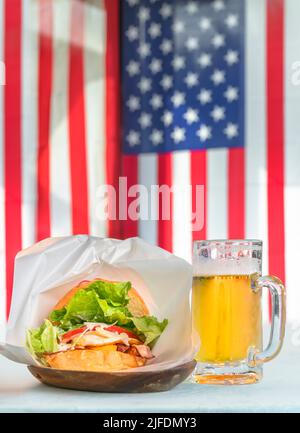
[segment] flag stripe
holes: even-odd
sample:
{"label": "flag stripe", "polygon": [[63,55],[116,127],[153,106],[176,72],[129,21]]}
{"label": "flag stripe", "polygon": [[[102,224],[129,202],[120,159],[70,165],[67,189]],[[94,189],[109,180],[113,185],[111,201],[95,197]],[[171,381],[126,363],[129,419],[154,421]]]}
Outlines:
{"label": "flag stripe", "polygon": [[192,199],[190,185],[191,178],[190,151],[173,152],[173,180],[172,182],[174,190],[173,197],[173,223],[172,227],[173,233],[173,253],[181,257],[190,262],[191,262],[192,242],[191,209],[192,211]]}
{"label": "flag stripe", "polygon": [[196,185],[204,185],[204,209],[200,210],[204,213],[204,227],[200,230],[194,230],[192,234],[194,240],[205,240],[207,235],[206,234],[206,222],[207,200],[207,152],[204,150],[197,151],[191,152],[191,174],[192,196],[192,212],[195,213],[196,211],[196,191],[195,189]]}
{"label": "flag stripe", "polygon": [[[299,60],[300,36],[299,27],[300,5],[299,0],[290,0],[286,2],[285,17],[285,93],[286,97],[285,110],[285,186],[285,229],[286,249],[285,253],[286,273],[286,285],[288,289],[288,294],[287,315],[290,320],[299,321],[299,308],[300,302],[299,279],[299,261],[298,254],[300,234],[300,209],[299,205],[300,201],[300,172],[299,168],[300,154],[299,138],[300,134],[300,107],[299,103],[300,99],[299,64]],[[297,69],[293,68],[296,64]]]}
{"label": "flag stripe", "polygon": [[246,5],[246,108],[246,137],[245,158],[246,206],[246,238],[257,238],[263,240],[263,274],[268,273],[268,224],[267,205],[268,201],[267,190],[266,141],[266,84],[265,80],[266,68],[266,0],[247,0]]}
{"label": "flag stripe", "polygon": [[120,204],[120,212],[123,216],[122,221],[122,238],[133,237],[138,236],[138,223],[137,219],[132,218],[128,217],[128,213],[131,203],[136,199],[132,197],[128,197],[128,195],[130,188],[138,183],[138,157],[130,155],[123,155],[122,160],[122,176],[127,179],[127,191],[120,191],[120,199],[123,201]]}
{"label": "flag stripe", "polygon": [[[268,206],[267,183],[266,144],[266,84],[265,80],[266,68],[266,0],[247,0],[246,6],[246,99],[245,121],[247,126],[245,140],[246,140],[245,155],[246,223],[246,238],[251,239],[259,239],[263,241],[263,250],[262,271],[264,275],[268,274]],[[263,294],[263,301],[264,321],[268,322],[268,295],[266,291]]]}
{"label": "flag stripe", "polygon": [[[71,3],[67,0],[63,0],[59,2],[53,2],[53,37],[54,41],[53,48],[53,86],[51,104],[50,143],[50,179],[51,199],[50,204],[51,226],[51,235],[56,236],[67,235],[71,234],[71,198],[70,175],[70,165],[68,123],[68,74],[69,60],[68,55],[70,28],[70,9]],[[64,16],[64,20],[61,20],[61,16]]]}
{"label": "flag stripe", "polygon": [[106,183],[106,168],[104,160],[106,142],[105,138],[104,129],[106,112],[105,111],[105,60],[106,30],[106,18],[102,0],[95,0],[92,2],[85,2],[84,25],[84,64],[86,124],[86,131],[88,190],[89,222],[90,233],[94,235],[103,236],[107,235],[105,222],[101,221],[97,216],[97,210],[98,202],[97,189]]}
{"label": "flag stripe", "polygon": [[84,72],[83,57],[84,11],[85,7],[83,2],[72,2],[71,7],[71,24],[69,82],[69,129],[70,151],[71,188],[72,200],[72,230],[73,234],[89,233],[88,210],[87,173],[86,142],[85,115],[84,82]]}
{"label": "flag stripe", "polygon": [[227,210],[228,200],[227,196],[228,190],[227,186],[228,182],[228,153],[227,149],[210,149],[207,153],[207,173],[208,171],[207,180],[207,239],[227,239],[227,214],[228,214]]}
{"label": "flag stripe", "polygon": [[38,3],[39,11],[39,27],[38,25],[39,37],[38,70],[38,151],[37,174],[37,241],[50,236],[50,163],[49,159],[50,135],[50,112],[52,88],[52,64],[53,60],[52,43],[53,17],[52,0],[42,0]]}
{"label": "flag stripe", "polygon": [[[107,183],[113,186],[118,193],[118,181],[121,164],[121,154],[120,139],[121,135],[120,124],[120,48],[119,32],[115,30],[118,29],[120,25],[119,12],[120,4],[118,0],[105,0],[105,4],[107,16],[106,55],[106,135],[106,161]],[[119,219],[108,221],[108,236],[116,238],[120,237],[120,231],[121,229]],[[109,201],[112,198],[108,197]],[[118,213],[118,205],[117,210]]]}
{"label": "flag stripe", "polygon": [[[172,192],[170,195],[170,206],[169,219],[163,219],[164,215],[163,214],[162,192],[159,195],[159,210],[158,233],[158,245],[163,248],[167,250],[172,252],[173,248],[173,234],[172,225],[173,213],[172,196]],[[173,172],[172,155],[171,153],[166,153],[158,155],[158,183],[159,187],[165,185],[170,188],[172,187],[173,176],[172,174]]]}
{"label": "flag stripe", "polygon": [[268,222],[269,244],[269,270],[271,274],[275,274],[284,281],[285,279],[285,266],[284,259],[285,245],[284,222],[284,136],[283,95],[283,71],[284,67],[283,63],[284,47],[284,0],[277,0],[276,4],[272,0],[267,0],[267,69],[266,73],[267,89],[267,113],[268,117],[267,126],[267,155],[268,177]]}
{"label": "flag stripe", "polygon": [[[1,123],[0,136],[0,270],[1,268],[0,276],[0,341],[4,341],[6,317],[6,272],[5,249],[5,206],[4,161],[4,148],[3,119],[4,105],[3,107],[4,86],[0,85],[0,119]],[[0,0],[0,59],[3,59],[4,45],[4,27],[3,23],[4,19],[4,1]]]}
{"label": "flag stripe", "polygon": [[38,4],[31,0],[23,3],[22,26],[22,117],[22,214],[22,247],[25,248],[35,243],[36,239],[36,204],[37,190],[36,186],[37,162],[37,106],[36,102],[37,98],[37,49],[38,35],[37,31],[38,15]]}
{"label": "flag stripe", "polygon": [[243,148],[228,149],[228,222],[228,239],[244,239],[245,235],[245,177],[244,168],[245,162],[244,158],[245,154]]}
{"label": "flag stripe", "polygon": [[151,186],[157,185],[158,181],[157,176],[157,169],[158,159],[156,154],[143,154],[138,156],[138,183],[146,187],[147,189],[148,196],[141,195],[141,201],[140,205],[141,211],[141,218],[138,225],[138,233],[141,238],[152,244],[157,245],[157,225],[158,205],[157,198],[154,193],[151,200]]}
{"label": "flag stripe", "polygon": [[4,116],[5,152],[5,210],[6,232],[6,267],[7,271],[6,275],[7,295],[7,314],[9,311],[12,292],[14,260],[16,253],[22,248],[21,201],[22,203],[21,172],[21,63],[21,31],[22,13],[21,2],[18,0],[12,0],[5,3],[4,25],[6,38],[5,36],[4,57],[6,69],[6,84],[4,90],[4,108],[5,112]]}

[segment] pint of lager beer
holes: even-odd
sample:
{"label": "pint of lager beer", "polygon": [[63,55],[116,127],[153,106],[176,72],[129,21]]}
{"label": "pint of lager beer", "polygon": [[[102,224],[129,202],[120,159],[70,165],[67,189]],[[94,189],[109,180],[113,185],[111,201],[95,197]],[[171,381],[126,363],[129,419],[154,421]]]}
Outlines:
{"label": "pint of lager beer", "polygon": [[[281,347],[284,335],[285,319],[285,291],[283,285],[278,279],[271,277],[261,278],[262,243],[258,241],[205,241],[195,242],[194,247],[193,266],[194,270],[192,300],[193,322],[200,339],[200,349],[196,356],[198,363],[194,379],[197,383],[233,384],[254,383],[260,380],[262,376],[262,363],[271,359],[277,354]],[[269,287],[274,305],[280,306],[273,309],[273,325],[278,328],[273,334],[268,348],[264,351],[262,345],[262,287]]]}
{"label": "pint of lager beer", "polygon": [[225,275],[203,276],[194,276],[193,283],[193,307],[194,325],[199,334],[201,342],[200,350],[196,357],[196,361],[218,363],[242,361],[247,358],[247,353],[250,346],[262,350],[262,322],[261,299],[261,292],[254,292],[251,287],[254,278],[257,278],[257,274],[249,275],[245,275]]}

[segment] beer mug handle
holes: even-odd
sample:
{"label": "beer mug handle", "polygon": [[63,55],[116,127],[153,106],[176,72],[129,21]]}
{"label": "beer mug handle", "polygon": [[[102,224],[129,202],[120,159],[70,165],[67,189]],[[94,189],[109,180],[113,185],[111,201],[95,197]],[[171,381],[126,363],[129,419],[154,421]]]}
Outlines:
{"label": "beer mug handle", "polygon": [[277,277],[269,276],[257,278],[254,282],[253,290],[257,292],[267,287],[271,295],[272,313],[272,322],[271,326],[270,339],[266,349],[261,352],[257,351],[257,349],[249,349],[248,364],[252,367],[268,362],[275,358],[281,350],[284,338],[286,317],[286,299],[285,288],[282,282]]}

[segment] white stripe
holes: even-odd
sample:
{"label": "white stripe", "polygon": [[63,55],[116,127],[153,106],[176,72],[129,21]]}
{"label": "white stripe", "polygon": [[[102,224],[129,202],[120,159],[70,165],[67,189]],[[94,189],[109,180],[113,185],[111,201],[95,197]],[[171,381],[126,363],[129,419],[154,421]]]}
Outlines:
{"label": "white stripe", "polygon": [[173,182],[172,182],[174,191],[173,194],[173,222],[172,226],[173,232],[173,250],[174,254],[190,262],[191,262],[192,242],[192,226],[191,222],[192,204],[191,181],[191,176],[190,169],[191,165],[190,158],[190,151],[173,152]]}
{"label": "white stripe", "polygon": [[286,102],[285,105],[285,141],[286,145],[285,152],[285,180],[286,184],[285,193],[285,211],[286,267],[286,281],[288,297],[288,319],[292,321],[300,321],[300,305],[299,268],[300,212],[300,172],[299,168],[300,156],[300,145],[299,141],[300,133],[300,82],[298,83],[300,76],[299,70],[299,65],[297,66],[298,74],[294,76],[293,64],[300,61],[300,30],[299,26],[300,6],[299,0],[289,0],[286,2],[285,21],[285,55],[286,53],[285,64],[286,68],[285,73],[286,80],[285,85]]}
{"label": "white stripe", "polygon": [[228,186],[228,153],[227,149],[210,149],[207,153],[207,221],[206,219],[207,227],[207,239],[226,239],[228,231],[227,217],[228,201],[227,184]]}
{"label": "white stripe", "polygon": [[98,204],[97,191],[98,186],[106,184],[105,148],[106,144],[105,135],[105,65],[106,43],[106,19],[105,12],[102,0],[95,0],[85,4],[84,39],[85,94],[86,120],[87,163],[88,173],[88,189],[90,224],[90,233],[95,235],[106,236],[106,223],[97,218],[97,206]]}
{"label": "white stripe", "polygon": [[[4,86],[0,85],[0,271],[0,342],[4,341],[6,318],[6,278],[5,245],[5,211],[4,166],[4,119],[3,100]],[[4,7],[4,0],[0,0],[0,60],[3,61],[4,53],[4,29],[3,25]]]}
{"label": "white stripe", "polygon": [[51,236],[58,236],[71,234],[71,211],[70,204],[71,196],[70,185],[69,144],[68,121],[68,87],[69,47],[70,25],[70,12],[71,2],[68,0],[62,0],[53,4],[53,89],[51,106],[50,143],[50,185],[51,197],[50,201],[51,205]]}
{"label": "white stripe", "polygon": [[245,97],[246,101],[246,238],[262,239],[264,243],[263,268],[264,273],[268,273],[268,228],[267,183],[266,140],[266,90],[265,86],[266,78],[266,39],[265,35],[266,31],[266,5],[265,0],[247,0],[246,5],[246,25],[247,29],[246,34],[246,93]]}
{"label": "white stripe", "polygon": [[140,204],[141,218],[138,224],[138,232],[140,237],[146,241],[153,244],[157,244],[157,223],[158,207],[157,198],[154,193],[151,201],[151,187],[158,184],[158,159],[156,154],[142,154],[138,156],[138,183],[147,188],[147,195],[145,196],[142,191]]}
{"label": "white stripe", "polygon": [[[246,165],[246,238],[255,239],[259,239],[263,241],[263,274],[268,274],[268,214],[266,140],[266,39],[266,4],[265,0],[246,0],[246,38],[245,42],[246,58],[245,80],[246,84],[245,97],[246,146],[245,153]],[[266,292],[263,295],[263,302],[264,320],[268,321],[268,296]]]}
{"label": "white stripe", "polygon": [[22,16],[22,96],[22,245],[24,249],[35,242],[36,226],[36,207],[37,187],[36,183],[37,165],[37,85],[38,79],[37,75],[38,35],[37,29],[38,17],[38,3],[34,0],[30,0],[23,3]]}

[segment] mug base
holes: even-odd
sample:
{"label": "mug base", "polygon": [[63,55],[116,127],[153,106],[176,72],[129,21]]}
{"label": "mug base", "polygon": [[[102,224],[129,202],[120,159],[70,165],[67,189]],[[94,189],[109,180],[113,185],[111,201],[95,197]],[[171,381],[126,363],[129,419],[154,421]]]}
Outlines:
{"label": "mug base", "polygon": [[208,364],[198,363],[193,375],[191,379],[193,383],[209,385],[245,385],[254,384],[260,382],[262,378],[262,367],[251,368],[245,363],[242,362],[238,364],[213,364],[215,365]]}

